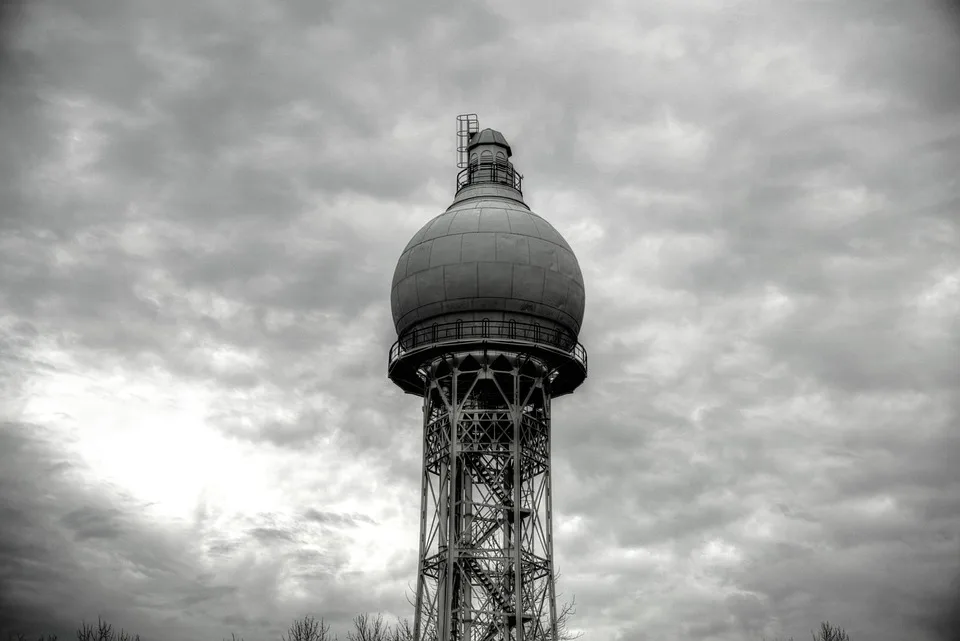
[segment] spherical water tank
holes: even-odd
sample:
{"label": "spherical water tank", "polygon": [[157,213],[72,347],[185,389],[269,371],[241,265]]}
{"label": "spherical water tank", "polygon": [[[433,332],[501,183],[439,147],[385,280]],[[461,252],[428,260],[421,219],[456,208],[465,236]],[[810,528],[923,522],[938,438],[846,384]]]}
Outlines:
{"label": "spherical water tank", "polygon": [[[545,219],[532,212],[524,203],[520,191],[508,185],[484,181],[463,186],[448,210],[427,223],[412,238],[401,255],[394,273],[391,295],[393,319],[399,336],[418,327],[461,320],[517,321],[562,330],[576,338],[582,324],[585,302],[584,284],[580,266],[569,244]],[[474,136],[478,142],[498,145],[510,151],[501,133],[485,130]]]}

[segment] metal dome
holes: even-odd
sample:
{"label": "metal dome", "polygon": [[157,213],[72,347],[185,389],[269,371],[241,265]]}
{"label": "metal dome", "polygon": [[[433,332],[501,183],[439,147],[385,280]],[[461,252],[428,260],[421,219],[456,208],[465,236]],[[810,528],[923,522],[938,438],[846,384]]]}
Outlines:
{"label": "metal dome", "polygon": [[506,149],[507,156],[512,155],[512,150],[501,132],[488,128],[484,129],[471,135],[467,149],[470,150],[480,145],[489,145],[487,144],[500,145]]}
{"label": "metal dome", "polygon": [[585,301],[583,277],[577,260],[568,243],[550,224],[527,207],[516,189],[501,184],[476,184],[462,189],[448,210],[427,223],[408,243],[399,260],[393,277],[391,300],[394,323],[399,335],[425,323],[477,320],[532,322],[564,330],[576,338],[582,324]]}

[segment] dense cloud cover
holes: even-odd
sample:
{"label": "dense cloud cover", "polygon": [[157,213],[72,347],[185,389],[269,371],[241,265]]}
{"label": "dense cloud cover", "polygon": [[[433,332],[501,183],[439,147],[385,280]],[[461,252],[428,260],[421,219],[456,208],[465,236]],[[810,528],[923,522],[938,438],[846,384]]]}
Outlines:
{"label": "dense cloud cover", "polygon": [[469,112],[508,136],[530,205],[568,238],[584,270],[588,305],[581,339],[590,351],[590,377],[581,391],[556,403],[554,425],[556,554],[564,595],[577,597],[576,625],[587,639],[733,641],[806,634],[824,618],[843,625],[856,641],[946,640],[960,566],[960,186],[960,33],[946,5],[868,0],[715,3],[703,0],[570,2],[348,2],[344,0],[40,0],[3,7],[0,98],[0,625],[67,635],[80,619],[102,615],[150,640],[276,637],[295,615],[325,616],[339,632],[362,610],[409,617],[418,525],[419,407],[386,380],[390,276],[407,239],[454,196],[454,115]]}

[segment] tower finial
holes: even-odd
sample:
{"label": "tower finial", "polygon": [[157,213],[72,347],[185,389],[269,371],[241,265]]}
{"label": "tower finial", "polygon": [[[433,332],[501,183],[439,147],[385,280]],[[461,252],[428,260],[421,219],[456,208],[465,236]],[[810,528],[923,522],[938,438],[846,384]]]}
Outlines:
{"label": "tower finial", "polygon": [[468,186],[481,184],[505,186],[517,191],[507,197],[522,198],[522,176],[515,169],[509,159],[512,155],[512,149],[501,132],[488,128],[479,131],[479,124],[476,114],[458,115],[458,166],[461,170],[457,177],[457,193]]}

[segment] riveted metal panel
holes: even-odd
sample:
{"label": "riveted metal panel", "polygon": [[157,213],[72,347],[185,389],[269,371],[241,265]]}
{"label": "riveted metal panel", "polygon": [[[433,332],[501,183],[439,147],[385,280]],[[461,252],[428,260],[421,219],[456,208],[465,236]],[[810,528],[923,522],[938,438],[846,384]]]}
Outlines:
{"label": "riveted metal panel", "polygon": [[569,279],[557,272],[546,271],[545,275],[543,301],[544,304],[562,311],[567,311],[567,292],[569,285]]}
{"label": "riveted metal panel", "polygon": [[528,212],[520,210],[507,210],[508,221],[512,232],[518,234],[539,238],[539,233],[532,217]]}
{"label": "riveted metal panel", "polygon": [[433,239],[441,236],[446,235],[453,218],[453,214],[447,212],[436,218],[429,226],[423,238],[425,240]]}
{"label": "riveted metal panel", "polygon": [[521,311],[528,311],[538,307],[543,298],[544,279],[546,270],[540,267],[529,265],[514,265],[513,275],[512,298],[522,300],[525,304],[521,306]]}
{"label": "riveted metal panel", "polygon": [[512,279],[512,271],[513,265],[509,263],[480,262],[478,266],[478,292],[480,297],[494,297],[507,298],[511,297]]}
{"label": "riveted metal panel", "polygon": [[459,263],[461,262],[461,234],[440,237],[433,240],[430,258],[430,268],[434,267]]}
{"label": "riveted metal panel", "polygon": [[[544,323],[557,322],[576,331],[582,319],[585,298],[583,294],[582,274],[568,244],[550,224],[529,210],[521,203],[506,199],[499,191],[496,199],[475,198],[455,205],[424,228],[422,236],[429,238],[446,228],[437,238],[411,247],[398,261],[394,277],[396,286],[391,293],[391,308],[399,331],[417,322],[431,322],[433,317],[452,314],[465,318],[472,314],[479,320],[497,313],[525,314]],[[530,268],[543,269],[543,291],[537,296],[538,285],[531,285],[528,278],[535,270]],[[418,273],[424,274],[424,279],[405,282],[406,293],[402,293],[398,283]],[[477,230],[500,229],[500,233],[464,230],[473,229],[474,220]],[[443,275],[425,273],[428,269],[442,269]],[[520,234],[506,231],[512,226],[527,233]],[[459,257],[456,252],[458,241],[460,246]]]}
{"label": "riveted metal panel", "polygon": [[496,258],[497,262],[506,262],[516,264],[529,264],[529,248],[527,242],[527,237],[514,234],[500,233],[496,233]]}
{"label": "riveted metal panel", "polygon": [[401,279],[396,286],[397,298],[400,307],[404,313],[408,313],[419,306],[419,302],[417,294],[416,279],[415,275]]}
{"label": "riveted metal panel", "polygon": [[534,303],[515,298],[505,299],[504,306],[505,313],[521,315],[523,314],[535,317],[541,323],[556,314],[556,312],[538,303]]}
{"label": "riveted metal panel", "polygon": [[468,150],[472,150],[479,145],[497,145],[505,148],[508,154],[512,154],[510,147],[502,133],[496,130],[486,128],[474,134],[469,138]]}
{"label": "riveted metal panel", "polygon": [[557,254],[560,251],[564,251],[556,245],[547,241],[536,238],[528,238],[528,242],[530,259],[530,264],[538,266],[551,271],[560,271],[559,260]]}
{"label": "riveted metal panel", "polygon": [[[481,280],[480,287],[481,296],[475,300],[475,319],[480,320],[486,317],[492,317],[491,312],[501,311],[504,309],[505,301],[509,299],[505,297],[488,297],[484,296],[483,284]],[[496,267],[504,267],[503,265],[499,265],[492,263],[487,264]],[[481,265],[481,279],[482,277],[482,264]],[[501,292],[503,283],[501,281]]]}
{"label": "riveted metal panel", "polygon": [[444,275],[445,299],[450,300],[466,298],[476,298],[478,295],[478,286],[477,263],[449,265],[445,266],[443,271]]}
{"label": "riveted metal panel", "polygon": [[540,237],[556,244],[563,248],[570,249],[569,245],[556,229],[547,221],[537,216],[531,216],[539,232]]}
{"label": "riveted metal panel", "polygon": [[436,302],[421,306],[417,311],[419,321],[425,321],[433,317],[441,315],[444,311],[445,302]]}
{"label": "riveted metal panel", "polygon": [[430,257],[433,241],[429,240],[414,247],[410,250],[405,276],[410,276],[429,268],[430,264]]}
{"label": "riveted metal panel", "polygon": [[[585,290],[578,282],[570,282],[568,292],[568,298],[566,307],[569,314],[575,319],[583,319],[585,308]],[[579,332],[580,321],[576,321],[576,328]]]}
{"label": "riveted metal panel", "polygon": [[519,191],[501,184],[492,184],[486,185],[476,184],[462,188],[457,194],[453,203],[459,206],[471,202],[480,204],[482,206],[490,206],[495,197],[497,206],[503,203],[522,203],[522,196]]}
{"label": "riveted metal panel", "polygon": [[391,289],[391,311],[394,319],[398,319],[403,313],[399,297],[398,287],[395,283]]}
{"label": "riveted metal panel", "polygon": [[574,279],[582,279],[576,259],[573,253],[567,249],[559,247],[557,251],[559,260],[560,272],[569,278]]}
{"label": "riveted metal panel", "polygon": [[485,206],[480,210],[479,231],[510,232],[509,222],[507,216],[507,210],[501,207],[495,207]]}
{"label": "riveted metal panel", "polygon": [[443,267],[437,267],[416,273],[417,291],[420,307],[433,303],[441,303],[445,298],[443,274]]}
{"label": "riveted metal panel", "polygon": [[462,313],[468,313],[474,308],[474,298],[460,298],[458,299],[446,300],[442,305],[443,314]]}
{"label": "riveted metal panel", "polygon": [[457,211],[448,231],[449,234],[458,234],[470,232],[475,232],[479,231],[479,218],[480,220],[479,210],[475,208]]}
{"label": "riveted metal panel", "polygon": [[407,267],[409,256],[409,251],[404,251],[401,255],[399,259],[395,270],[394,279],[393,285],[396,285],[397,277],[405,277],[407,274]]}
{"label": "riveted metal panel", "polygon": [[492,232],[480,232],[478,233],[470,233],[462,235],[461,259],[463,263],[478,262],[496,262],[496,234]]}
{"label": "riveted metal panel", "polygon": [[431,226],[436,219],[436,217],[428,222],[416,232],[409,242],[405,248],[405,252],[421,242],[422,242],[423,238],[426,233],[427,229]]}

